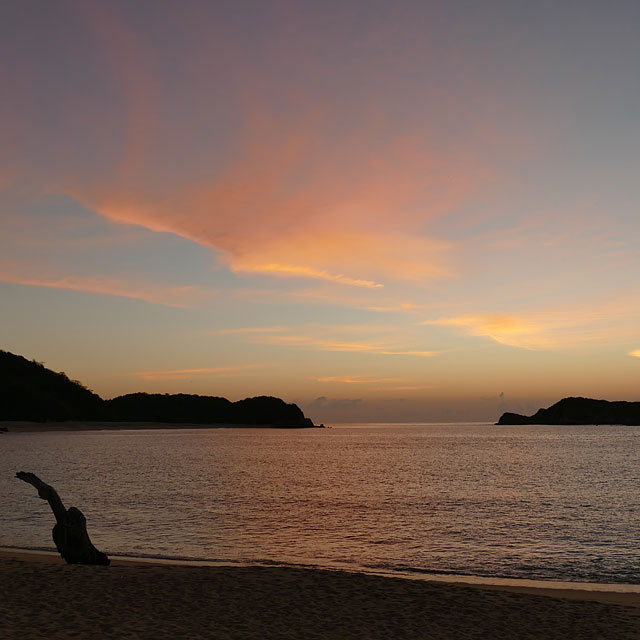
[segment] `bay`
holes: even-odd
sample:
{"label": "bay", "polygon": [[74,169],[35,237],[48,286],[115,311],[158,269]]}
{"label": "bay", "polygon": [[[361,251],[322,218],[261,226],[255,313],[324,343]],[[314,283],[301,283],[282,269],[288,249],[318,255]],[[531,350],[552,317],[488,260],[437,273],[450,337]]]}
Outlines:
{"label": "bay", "polygon": [[31,488],[13,477],[18,470],[32,471],[58,490],[66,506],[76,505],[86,514],[90,536],[98,548],[110,554],[232,563],[301,565],[368,571],[457,574],[479,576],[640,584],[640,427],[598,426],[499,426],[469,422],[464,424],[391,424],[339,425],[320,430],[223,429],[9,433],[0,437],[0,546],[51,549],[52,512]]}

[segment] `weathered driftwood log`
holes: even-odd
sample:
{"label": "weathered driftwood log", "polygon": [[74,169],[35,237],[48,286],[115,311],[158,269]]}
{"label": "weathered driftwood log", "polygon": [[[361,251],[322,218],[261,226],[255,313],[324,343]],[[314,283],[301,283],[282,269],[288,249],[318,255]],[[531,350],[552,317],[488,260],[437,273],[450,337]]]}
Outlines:
{"label": "weathered driftwood log", "polygon": [[75,507],[65,508],[58,494],[55,489],[41,480],[34,473],[19,471],[15,476],[25,482],[34,486],[37,490],[40,498],[48,501],[56,520],[56,524],[53,528],[52,533],[53,539],[62,558],[69,564],[83,564],[110,565],[110,560],[106,555],[95,548],[91,542],[86,529],[86,519],[80,510]]}

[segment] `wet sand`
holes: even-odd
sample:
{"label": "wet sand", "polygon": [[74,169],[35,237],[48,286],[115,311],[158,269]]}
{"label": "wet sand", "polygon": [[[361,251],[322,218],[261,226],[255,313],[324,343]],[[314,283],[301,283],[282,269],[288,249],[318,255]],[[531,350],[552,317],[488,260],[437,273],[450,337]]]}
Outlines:
{"label": "wet sand", "polygon": [[1,584],[0,615],[2,638],[114,638],[319,639],[535,639],[640,639],[640,594],[626,593],[450,584],[332,571],[271,567],[198,567],[117,560],[109,567],[67,566],[55,555],[0,551]]}

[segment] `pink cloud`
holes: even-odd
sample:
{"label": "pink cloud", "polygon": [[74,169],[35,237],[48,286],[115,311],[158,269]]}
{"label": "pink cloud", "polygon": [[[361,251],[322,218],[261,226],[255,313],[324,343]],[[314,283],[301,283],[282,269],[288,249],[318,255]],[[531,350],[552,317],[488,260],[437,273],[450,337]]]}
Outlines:
{"label": "pink cloud", "polygon": [[14,182],[17,176],[18,172],[16,168],[11,166],[0,166],[0,192],[4,190],[9,188]]}
{"label": "pink cloud", "polygon": [[421,282],[450,275],[454,269],[447,244],[429,237],[426,227],[428,221],[458,206],[471,193],[480,173],[474,163],[439,145],[365,126],[337,139],[325,118],[292,116],[271,120],[263,114],[247,114],[244,138],[228,156],[226,167],[195,183],[187,177],[175,178],[172,185],[159,184],[148,177],[134,188],[115,177],[100,186],[70,186],[68,192],[88,207],[119,224],[139,225],[155,231],[173,233],[219,251],[221,262],[238,273],[307,278],[358,287],[375,288],[395,280]]}
{"label": "pink cloud", "polygon": [[114,167],[119,179],[127,179],[139,172],[146,153],[152,141],[157,122],[156,109],[159,91],[152,50],[145,41],[144,34],[130,26],[115,6],[100,2],[75,0],[73,4],[79,23],[86,29],[94,44],[96,53],[103,64],[104,80],[113,84],[120,102],[116,103],[121,113],[121,122],[124,144],[120,158]]}
{"label": "pink cloud", "polygon": [[196,286],[185,286],[169,287],[146,283],[138,283],[123,279],[93,276],[89,277],[67,276],[55,278],[32,277],[12,272],[0,271],[0,281],[19,285],[69,290],[87,293],[130,298],[171,307],[188,307],[215,294],[215,291],[205,291]]}
{"label": "pink cloud", "polygon": [[[336,287],[377,290],[392,282],[429,283],[457,272],[450,245],[434,237],[429,223],[469,202],[486,176],[486,133],[474,122],[445,133],[442,125],[430,120],[433,105],[409,110],[413,115],[402,122],[393,102],[369,103],[358,90],[348,91],[343,104],[337,95],[278,79],[267,82],[253,62],[232,37],[182,41],[179,53],[182,73],[175,73],[177,62],[158,47],[158,31],[141,29],[135,19],[136,12],[95,2],[75,2],[77,23],[84,31],[74,50],[91,43],[90,62],[100,76],[100,87],[112,100],[107,111],[103,104],[83,96],[78,112],[85,125],[90,124],[90,142],[47,171],[49,182],[117,225],[137,225],[157,232],[169,232],[217,250],[220,263],[242,276],[274,276],[315,281]],[[176,27],[190,32],[200,10],[215,35],[225,36],[214,19],[216,13],[205,6],[182,15]],[[447,108],[452,122],[465,111],[447,92],[431,86],[430,99]],[[61,112],[75,114],[65,125],[76,130],[75,112],[61,95]],[[296,50],[308,53],[306,40],[294,37]],[[375,43],[377,36],[369,44],[384,57],[385,48]],[[274,56],[290,52],[275,42]],[[393,81],[393,67],[382,69],[383,76]],[[315,62],[322,69],[325,62],[318,58]],[[180,87],[170,84],[179,77]]]}

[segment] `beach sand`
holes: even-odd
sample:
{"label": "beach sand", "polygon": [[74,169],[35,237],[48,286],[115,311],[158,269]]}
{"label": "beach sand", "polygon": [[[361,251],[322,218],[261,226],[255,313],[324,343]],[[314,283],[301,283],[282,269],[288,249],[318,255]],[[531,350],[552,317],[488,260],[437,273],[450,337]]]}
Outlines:
{"label": "beach sand", "polygon": [[554,597],[533,592],[429,582],[329,571],[271,567],[201,567],[116,561],[110,567],[68,566],[53,555],[1,552],[0,557],[1,584],[0,611],[0,637],[20,639],[43,638],[196,638],[237,639],[460,639],[604,639],[619,640],[640,638],[640,605],[638,594],[627,594],[563,591],[554,593]]}

